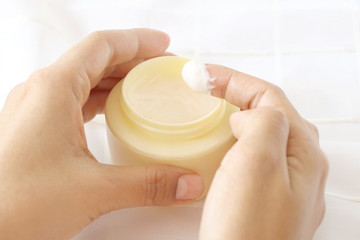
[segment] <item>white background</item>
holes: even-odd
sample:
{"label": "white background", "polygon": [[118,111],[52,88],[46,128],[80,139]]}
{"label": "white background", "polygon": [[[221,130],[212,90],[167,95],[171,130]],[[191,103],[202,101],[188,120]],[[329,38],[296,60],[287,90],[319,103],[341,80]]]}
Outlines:
{"label": "white background", "polygon": [[[0,107],[2,107],[8,92],[14,85],[27,79],[30,73],[49,64],[62,54],[65,50],[92,31],[103,29],[115,29],[139,27],[149,27],[163,30],[170,34],[172,41],[169,51],[188,57],[198,57],[205,62],[225,65],[267,80],[281,86],[303,116],[316,124],[320,130],[322,146],[330,160],[330,173],[327,188],[327,212],[323,223],[317,233],[315,240],[360,240],[360,203],[331,196],[335,194],[354,196],[360,196],[360,35],[360,0],[182,0],[47,0],[0,0]],[[117,211],[103,217],[96,221],[74,239],[80,240],[85,239],[175,239],[196,240],[201,211],[200,206],[183,206],[185,207],[142,208]],[[102,119],[98,117],[97,121],[87,124],[86,129],[90,148],[99,161],[108,162],[107,143]]]}

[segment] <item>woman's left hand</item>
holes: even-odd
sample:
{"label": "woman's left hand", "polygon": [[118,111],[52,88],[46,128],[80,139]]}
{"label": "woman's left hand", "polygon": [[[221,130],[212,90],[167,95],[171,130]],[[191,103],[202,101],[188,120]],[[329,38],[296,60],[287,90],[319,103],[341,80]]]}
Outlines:
{"label": "woman's left hand", "polygon": [[[0,115],[0,231],[2,239],[69,239],[101,215],[116,209],[147,205],[168,205],[188,201],[201,195],[203,187],[201,178],[188,170],[165,166],[125,167],[105,165],[97,162],[88,149],[83,124],[102,111],[107,96],[114,85],[133,67],[148,58],[164,55],[170,39],[165,33],[147,29],[135,29],[133,30],[105,31],[93,33],[50,66],[36,72],[25,82],[14,88],[10,94]],[[179,178],[182,182],[177,190]]]}

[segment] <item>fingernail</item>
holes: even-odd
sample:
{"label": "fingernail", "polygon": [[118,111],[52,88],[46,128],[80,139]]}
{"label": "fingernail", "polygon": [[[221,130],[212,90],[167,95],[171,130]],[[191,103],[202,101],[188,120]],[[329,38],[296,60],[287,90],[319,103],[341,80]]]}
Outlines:
{"label": "fingernail", "polygon": [[204,189],[204,184],[202,178],[198,175],[192,174],[190,175],[182,175],[178,180],[176,195],[176,199],[181,200],[192,200],[198,198],[203,193]]}

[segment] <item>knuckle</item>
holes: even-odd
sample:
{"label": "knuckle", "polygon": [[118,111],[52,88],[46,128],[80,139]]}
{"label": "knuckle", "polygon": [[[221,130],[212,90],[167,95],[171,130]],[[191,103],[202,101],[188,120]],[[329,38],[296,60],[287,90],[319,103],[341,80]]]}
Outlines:
{"label": "knuckle", "polygon": [[274,84],[269,83],[269,86],[268,91],[269,91],[275,95],[277,95],[284,96],[285,94],[283,90],[278,86]]}
{"label": "knuckle", "polygon": [[29,81],[40,81],[47,77],[49,74],[49,70],[51,67],[52,66],[48,66],[48,67],[36,70],[36,71],[31,74],[28,80]]}
{"label": "knuckle", "polygon": [[167,193],[167,175],[165,170],[160,167],[152,166],[146,168],[145,183],[145,194],[144,205],[163,205],[165,202],[167,198],[166,191]]}
{"label": "knuckle", "polygon": [[[24,102],[25,98],[26,100],[27,92],[26,85],[23,81],[23,83],[21,83],[12,88],[8,94],[7,98],[6,99],[4,107],[5,106],[14,106],[19,107],[19,104]],[[9,108],[12,109],[12,107]]]}
{"label": "knuckle", "polygon": [[48,68],[43,68],[45,69],[40,69],[31,74],[28,80],[27,81],[27,87],[32,89],[34,88],[38,88],[42,89],[47,87],[48,86],[50,85],[48,84],[54,82],[49,79],[51,79],[48,72],[49,72]]}
{"label": "knuckle", "polygon": [[[231,113],[229,120],[230,125],[234,127],[234,126],[238,126],[241,119],[241,115],[242,117],[243,112],[236,112],[232,114]],[[237,129],[236,127],[235,129]]]}
{"label": "knuckle", "polygon": [[44,71],[45,70],[41,69],[34,72],[29,76],[28,80],[17,85],[11,90],[9,94],[9,98],[13,98],[23,100],[30,94],[34,93],[36,95],[39,89],[43,89],[45,87],[43,83],[43,79]]}
{"label": "knuckle", "polygon": [[91,33],[90,32],[89,38],[96,40],[98,39],[102,39],[104,35],[104,31],[102,30],[97,30],[99,31],[95,31]]}
{"label": "knuckle", "polygon": [[305,121],[307,125],[316,137],[319,138],[319,131],[317,127],[312,123],[306,120]]}
{"label": "knuckle", "polygon": [[329,170],[329,162],[327,157],[323,151],[321,151],[320,156],[320,169],[322,173],[324,181],[326,180]]}
{"label": "knuckle", "polygon": [[22,96],[24,95],[25,87],[25,83],[21,83],[17,85],[10,90],[9,95],[8,93],[9,98],[17,97],[18,96]]}
{"label": "knuckle", "polygon": [[23,101],[30,95],[31,96],[37,96],[39,91],[40,90],[46,88],[45,84],[44,83],[44,74],[45,70],[43,68],[32,73],[27,80],[27,81],[21,83],[12,88],[8,95],[8,99],[11,99]]}
{"label": "knuckle", "polygon": [[268,123],[272,125],[276,125],[280,127],[284,127],[288,125],[288,122],[287,118],[283,112],[278,109],[274,107],[262,107],[260,112],[259,113],[260,116],[258,116],[264,118],[262,119],[267,119]]}
{"label": "knuckle", "polygon": [[[42,105],[52,104],[56,104],[58,106],[64,104],[64,102],[56,101],[50,101],[56,96],[57,100],[61,100],[71,101],[73,99],[68,97],[70,92],[72,92],[67,90],[72,88],[70,88],[69,84],[72,84],[71,81],[64,81],[56,76],[57,70],[55,65],[51,65],[51,66],[38,70],[31,74],[27,81],[17,87],[14,91],[17,92],[15,96],[22,101],[27,101],[30,103],[38,103]],[[41,105],[36,104],[37,107]]]}
{"label": "knuckle", "polygon": [[42,79],[42,78],[45,73],[46,69],[42,68],[44,69],[39,69],[32,73],[29,78],[29,81],[33,81],[35,80]]}
{"label": "knuckle", "polygon": [[320,186],[324,187],[325,186],[328,175],[329,169],[329,163],[328,159],[326,155],[320,148],[317,148],[313,150],[317,152],[318,153],[313,153],[313,157],[314,161],[313,160],[312,168],[311,173],[312,171],[312,176],[319,182]]}
{"label": "knuckle", "polygon": [[58,93],[61,89],[69,89],[71,88],[70,84],[73,84],[72,81],[61,81],[64,79],[60,79],[58,75],[59,71],[58,67],[55,63],[45,68],[41,69],[40,69],[31,74],[29,78],[26,82],[26,87],[29,92],[29,93],[42,94],[54,93],[54,92]]}
{"label": "knuckle", "polygon": [[[117,40],[112,37],[113,36],[112,31],[108,30],[99,30],[101,31],[96,31],[91,33],[84,41],[89,45],[95,47],[93,48],[101,49],[103,52],[108,53],[113,55],[114,53],[114,49],[116,45],[116,41]],[[124,38],[121,44],[125,45]]]}
{"label": "knuckle", "polygon": [[96,45],[100,45],[108,43],[107,42],[108,36],[109,31],[103,30],[98,30],[100,31],[95,31],[90,34],[87,38],[87,40],[95,44]]}

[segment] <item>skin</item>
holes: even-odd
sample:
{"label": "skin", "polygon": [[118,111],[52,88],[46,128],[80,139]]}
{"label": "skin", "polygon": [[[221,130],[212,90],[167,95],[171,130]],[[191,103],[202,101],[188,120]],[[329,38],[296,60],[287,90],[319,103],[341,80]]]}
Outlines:
{"label": "skin", "polygon": [[[201,178],[189,170],[166,166],[128,167],[105,165],[97,162],[88,149],[84,132],[84,123],[103,111],[105,100],[113,86],[135,65],[149,58],[164,55],[170,38],[162,32],[144,29],[95,32],[66,53],[58,60],[46,68],[36,72],[25,82],[13,89],[8,98],[0,115],[0,217],[0,231],[3,239],[69,239],[101,215],[117,209],[148,205],[172,205],[191,201],[202,194],[203,184]],[[327,163],[318,143],[318,135],[314,126],[303,120],[278,88],[266,82],[221,66],[210,65],[209,71],[216,79],[212,95],[224,98],[245,110],[231,116],[231,126],[238,141],[226,155],[216,175],[205,203],[200,232],[200,239],[247,239],[311,239],[323,216],[324,210],[324,184],[327,172]]]}
{"label": "skin", "polygon": [[324,190],[328,169],[328,162],[319,145],[319,135],[316,127],[302,118],[288,100],[283,92],[277,87],[269,83],[251,76],[221,66],[212,65],[208,66],[209,74],[216,77],[212,94],[218,97],[224,98],[231,103],[240,107],[244,111],[233,114],[230,120],[232,129],[237,141],[224,158],[220,167],[217,172],[205,203],[201,226],[200,235],[201,240],[225,239],[229,240],[236,239],[257,240],[261,239],[272,240],[304,240],[311,239],[323,218],[325,209],[324,196]]}
{"label": "skin", "polygon": [[[84,131],[84,123],[103,111],[105,100],[111,89],[133,66],[148,58],[164,55],[169,43],[169,37],[165,34],[154,30],[139,29],[135,30],[95,32],[66,53],[52,65],[36,72],[25,82],[16,87],[9,95],[0,116],[0,227],[1,239],[69,239],[98,217],[113,210],[117,209],[148,205],[171,205],[187,202],[198,197],[203,192],[203,184],[201,178],[188,170],[167,166],[125,167],[105,165],[97,162],[87,147]],[[187,183],[188,187],[177,195],[178,181],[182,187]]]}

